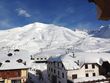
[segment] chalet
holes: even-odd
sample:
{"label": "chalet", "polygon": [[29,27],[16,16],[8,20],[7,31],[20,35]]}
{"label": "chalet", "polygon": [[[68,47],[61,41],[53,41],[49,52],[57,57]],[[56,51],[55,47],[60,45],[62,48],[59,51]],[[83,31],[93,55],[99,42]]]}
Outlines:
{"label": "chalet", "polygon": [[[11,49],[9,51],[5,50],[1,50],[0,53],[0,57],[1,55],[0,60],[0,83],[26,83],[26,82],[28,78],[28,68],[27,64],[29,63],[25,62],[29,60],[27,59],[28,57],[29,56],[27,51],[23,50],[17,51],[19,50],[15,50]],[[27,57],[25,57],[23,56],[27,56]]]}
{"label": "chalet", "polygon": [[0,83],[26,83],[26,81],[28,77],[28,68],[26,67],[27,66],[22,63],[10,61],[9,60],[3,63],[1,63],[0,68]]}
{"label": "chalet", "polygon": [[55,57],[53,57],[49,58],[47,66],[48,78],[49,79],[51,83],[76,83],[88,81],[97,80],[106,79],[106,77],[109,77],[110,72],[109,68],[110,70],[110,63],[109,65],[110,60],[110,56],[109,56],[110,54],[104,53],[74,53],[76,54],[72,53],[69,53],[67,54]]}

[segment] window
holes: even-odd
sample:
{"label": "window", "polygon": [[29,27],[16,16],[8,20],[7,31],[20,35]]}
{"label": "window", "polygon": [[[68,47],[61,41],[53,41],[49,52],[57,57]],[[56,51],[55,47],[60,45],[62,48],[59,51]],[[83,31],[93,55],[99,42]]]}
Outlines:
{"label": "window", "polygon": [[55,67],[55,62],[53,62],[54,64]]}
{"label": "window", "polygon": [[50,67],[48,68],[49,70],[50,72]]}
{"label": "window", "polygon": [[59,68],[59,64],[58,62],[58,66]]}
{"label": "window", "polygon": [[[18,63],[22,63],[24,61],[22,59],[18,59],[17,61]],[[33,59],[33,58],[32,57],[32,59]]]}
{"label": "window", "polygon": [[64,73],[62,73],[62,78],[64,78]]}
{"label": "window", "polygon": [[86,73],[86,77],[89,77],[89,75],[90,74]]}
{"label": "window", "polygon": [[62,63],[62,69],[64,67]]}
{"label": "window", "polygon": [[88,65],[86,63],[85,65],[85,69],[88,69]]}
{"label": "window", "polygon": [[77,78],[77,74],[73,74],[75,75],[72,75],[72,79],[76,79]]}
{"label": "window", "polygon": [[60,81],[57,83],[62,83]]}
{"label": "window", "polygon": [[12,80],[11,83],[21,83],[21,80]]}
{"label": "window", "polygon": [[11,61],[9,60],[4,61],[9,63]]}
{"label": "window", "polygon": [[8,55],[9,57],[13,55],[14,54],[10,53]]}
{"label": "window", "polygon": [[39,60],[39,58],[36,59]]}
{"label": "window", "polygon": [[43,58],[40,59],[43,60]]}
{"label": "window", "polygon": [[59,70],[58,72],[58,76],[60,74]]}
{"label": "window", "polygon": [[56,73],[56,70],[54,68],[54,73]]}
{"label": "window", "polygon": [[4,81],[0,81],[0,83],[6,83]]}
{"label": "window", "polygon": [[93,72],[93,76],[96,76],[95,72],[94,74]]}
{"label": "window", "polygon": [[48,77],[50,77],[50,74],[48,74]]}
{"label": "window", "polygon": [[20,72],[16,72],[16,75],[19,76],[22,74]]}
{"label": "window", "polygon": [[95,65],[93,63],[92,66],[93,70],[95,67]]}
{"label": "window", "polygon": [[51,72],[53,72],[53,69],[51,67]]}
{"label": "window", "polygon": [[14,52],[19,52],[20,50],[19,49],[15,49]]}

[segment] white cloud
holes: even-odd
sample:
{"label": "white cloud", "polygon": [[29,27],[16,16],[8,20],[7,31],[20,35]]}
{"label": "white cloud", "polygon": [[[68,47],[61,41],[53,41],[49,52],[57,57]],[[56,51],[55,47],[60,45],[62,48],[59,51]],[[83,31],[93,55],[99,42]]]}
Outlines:
{"label": "white cloud", "polygon": [[17,12],[19,16],[30,17],[32,16],[25,10],[20,8],[15,10],[17,11]]}

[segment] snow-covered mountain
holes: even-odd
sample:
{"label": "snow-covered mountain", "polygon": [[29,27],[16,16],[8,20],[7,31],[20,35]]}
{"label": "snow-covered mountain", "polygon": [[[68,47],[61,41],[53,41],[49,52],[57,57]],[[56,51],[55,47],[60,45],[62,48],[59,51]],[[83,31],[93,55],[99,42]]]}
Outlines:
{"label": "snow-covered mountain", "polygon": [[[80,52],[109,52],[110,54],[110,26],[106,27],[102,27],[97,31],[93,31],[92,34],[88,33],[87,31],[75,30],[71,30],[67,28],[50,24],[45,24],[36,22],[22,27],[18,27],[13,29],[5,30],[0,30],[0,56],[1,54],[0,62],[8,66],[2,68],[11,68],[12,66],[17,67],[13,62],[15,62],[20,59],[24,61],[22,62],[25,63],[26,62],[28,67],[30,68],[29,72],[32,74],[32,80],[36,81],[34,82],[36,83],[40,83],[35,74],[36,74],[36,71],[32,71],[37,69],[38,70],[45,71],[44,73],[43,71],[44,81],[48,81],[47,78],[47,71],[46,73],[47,65],[44,63],[35,63],[34,60],[31,60],[33,57],[40,56],[40,57],[45,56],[43,57],[47,56],[46,58],[57,55],[58,57],[60,54],[64,54],[68,52],[67,50],[71,49],[80,54],[83,54]],[[6,62],[7,60],[11,62],[11,66],[9,67]],[[93,59],[93,56],[91,56],[91,53],[84,53],[84,55],[90,55]],[[33,76],[34,74],[35,76],[34,78]],[[66,48],[66,52],[65,50]],[[66,59],[68,59],[67,57]],[[82,58],[81,60],[83,60]],[[44,52],[41,52],[42,51]]]}
{"label": "snow-covered mountain", "polygon": [[98,29],[100,30],[95,31],[95,33],[93,33],[95,37],[106,38],[110,38],[110,25],[106,26],[102,26]]}
{"label": "snow-covered mountain", "polygon": [[1,30],[0,33],[0,49],[20,49],[27,50],[32,53],[34,53],[44,50],[42,51],[48,50],[61,49],[72,48],[76,51],[84,51],[88,52],[92,51],[97,52],[101,52],[105,51],[109,52],[110,50],[110,28],[104,28],[106,27],[101,28],[98,32],[95,32],[93,36],[89,35],[87,32],[78,30],[71,30],[64,27],[58,26],[51,24],[45,24],[36,22],[22,27],[18,27],[13,29],[5,30]]}
{"label": "snow-covered mountain", "polygon": [[27,50],[31,52],[36,52],[40,50],[50,49],[65,48],[65,47],[73,44],[79,40],[79,39],[83,38],[88,34],[85,32],[80,31],[76,30],[78,31],[73,31],[64,27],[57,26],[55,25],[49,24],[37,23],[38,22],[27,25],[23,27],[18,27],[13,29],[5,30],[0,31],[0,48],[3,49],[11,49],[9,48],[14,49],[23,49]]}

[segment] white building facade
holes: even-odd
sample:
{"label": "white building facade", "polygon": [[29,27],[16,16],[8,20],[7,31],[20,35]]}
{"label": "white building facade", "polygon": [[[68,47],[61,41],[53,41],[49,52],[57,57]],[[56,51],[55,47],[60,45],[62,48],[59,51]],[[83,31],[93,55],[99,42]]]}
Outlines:
{"label": "white building facade", "polygon": [[67,70],[67,75],[69,80],[73,80],[79,78],[88,77],[99,76],[99,66],[95,63],[88,63],[84,64],[80,69],[71,70]]}
{"label": "white building facade", "polygon": [[60,57],[52,57],[48,60],[47,65],[48,78],[50,82],[51,83],[75,83],[74,81],[75,79],[86,78],[86,77],[89,78],[93,77],[96,78],[98,77],[97,81],[99,79],[102,79],[102,76],[101,78],[99,77],[100,75],[100,64],[101,66],[103,62],[100,60],[100,56],[98,56],[99,54],[97,56],[99,57],[93,58],[93,60],[90,59],[95,56],[91,56],[88,58],[87,56],[86,58],[84,57],[83,56],[85,53],[84,54],[83,52],[81,57],[78,53],[79,56],[78,57],[76,52],[76,56],[73,57],[73,54],[71,53],[68,54],[59,56]]}

